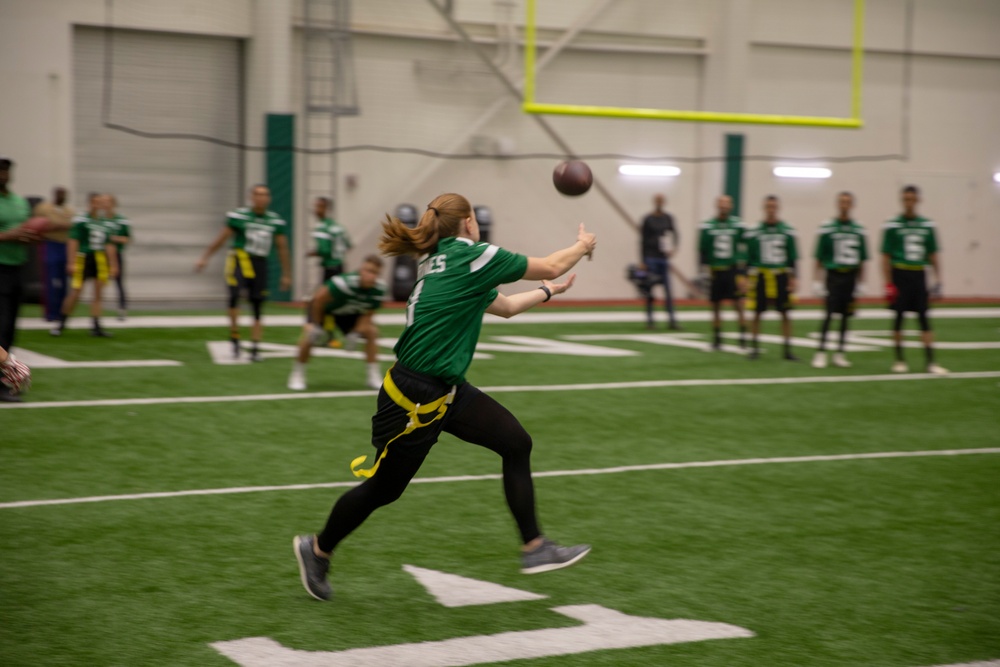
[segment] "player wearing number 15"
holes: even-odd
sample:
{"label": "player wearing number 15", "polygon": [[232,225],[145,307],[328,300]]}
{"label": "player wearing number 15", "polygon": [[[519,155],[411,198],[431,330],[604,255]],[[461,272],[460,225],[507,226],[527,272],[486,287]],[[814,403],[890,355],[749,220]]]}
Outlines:
{"label": "player wearing number 15", "polygon": [[917,206],[921,200],[917,186],[909,185],[902,189],[901,197],[903,213],[886,222],[883,228],[882,250],[883,258],[883,271],[887,286],[886,293],[890,308],[896,311],[893,333],[896,350],[896,360],[891,369],[895,372],[908,372],[908,367],[903,357],[902,336],[902,325],[905,312],[916,312],[920,324],[925,351],[927,372],[944,375],[947,371],[934,362],[933,335],[927,313],[929,297],[925,267],[929,264],[933,269],[936,283],[931,292],[941,294],[941,275],[935,226],[932,221],[917,214]]}
{"label": "player wearing number 15", "polygon": [[[326,576],[333,550],[376,509],[393,502],[402,494],[443,431],[494,452],[502,458],[502,481],[507,503],[519,530],[522,543],[522,572],[528,574],[558,569],[580,561],[589,551],[589,546],[561,547],[544,537],[538,524],[530,462],[532,439],[515,417],[499,403],[464,379],[476,348],[484,312],[510,319],[571,288],[573,275],[561,284],[551,283],[596,249],[596,237],[580,227],[574,243],[543,258],[527,257],[481,241],[479,225],[469,201],[459,194],[442,194],[430,202],[417,227],[411,229],[396,218],[385,223],[378,248],[387,256],[411,255],[419,258],[418,278],[407,304],[406,326],[395,348],[398,361],[387,373],[377,398],[377,411],[372,420],[372,443],[376,448],[373,463],[363,469],[364,455],[350,464],[355,475],[366,480],[342,495],[336,502],[321,533],[293,539],[303,585],[312,597],[326,601],[332,595]],[[542,282],[537,287],[509,296],[501,295],[496,287],[524,279]],[[438,520],[433,530],[445,550],[457,531]]]}
{"label": "player wearing number 15", "polygon": [[778,218],[779,202],[777,196],[771,195],[765,198],[763,206],[765,217],[759,226],[746,233],[748,274],[747,307],[755,312],[752,324],[752,348],[749,358],[753,360],[759,357],[758,339],[761,315],[772,307],[781,314],[784,343],[784,359],[792,361],[799,360],[792,352],[790,343],[792,328],[788,310],[792,308],[796,286],[796,264],[798,256],[795,233],[791,227]]}
{"label": "player wearing number 15", "polygon": [[228,239],[232,239],[232,247],[226,258],[225,276],[229,291],[230,338],[233,348],[233,356],[238,358],[240,351],[240,334],[238,324],[239,309],[238,302],[240,291],[245,290],[253,308],[254,320],[251,336],[252,342],[250,361],[260,361],[258,346],[262,338],[262,305],[267,295],[267,263],[272,247],[276,245],[282,269],[281,289],[287,289],[291,286],[290,265],[287,238],[287,223],[276,214],[268,209],[271,201],[271,193],[267,185],[257,184],[250,189],[252,207],[232,210],[227,215],[226,225],[195,266],[196,273],[202,271],[210,258]]}
{"label": "player wearing number 15", "polygon": [[[838,351],[833,356],[834,366],[845,368],[851,365],[845,357],[845,342],[849,319],[855,311],[855,293],[863,279],[864,263],[868,258],[865,230],[850,217],[854,202],[853,194],[846,192],[840,192],[837,198],[838,216],[820,227],[814,255],[816,261],[815,270],[817,293],[826,295],[825,307],[826,313],[821,327],[819,347],[811,363],[814,368],[825,368],[827,364],[826,340],[833,314],[840,314],[841,321]],[[825,284],[817,280],[825,271]]]}

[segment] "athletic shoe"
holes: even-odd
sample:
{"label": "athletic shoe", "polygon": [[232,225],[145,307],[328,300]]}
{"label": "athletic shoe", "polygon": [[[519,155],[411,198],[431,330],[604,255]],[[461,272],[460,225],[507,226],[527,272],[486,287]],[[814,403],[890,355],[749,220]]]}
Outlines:
{"label": "athletic shoe", "polygon": [[356,349],[361,339],[361,335],[357,333],[353,332],[346,335],[344,339],[342,347],[346,351],[352,351]]}
{"label": "athletic shoe", "polygon": [[747,355],[747,360],[755,361],[759,359],[760,355],[759,350],[753,349]]}
{"label": "athletic shoe", "polygon": [[231,339],[232,351],[232,355],[233,359],[238,359],[240,355],[240,343],[239,339]]}
{"label": "athletic shoe", "polygon": [[823,369],[827,367],[827,356],[825,352],[819,351],[814,354],[811,364],[812,367],[818,369]]}
{"label": "athletic shoe", "polygon": [[124,309],[119,309],[117,319],[120,321],[125,321],[127,316],[127,311]]}
{"label": "athletic shoe", "polygon": [[789,361],[797,362],[801,360],[795,355],[791,352],[786,352],[783,356],[784,359],[788,361]]}
{"label": "athletic shoe", "polygon": [[304,373],[300,373],[293,370],[289,377],[287,385],[288,389],[295,391],[305,391],[307,388],[306,378]]}
{"label": "athletic shoe", "polygon": [[521,573],[526,574],[535,574],[560,569],[574,564],[587,555],[591,549],[590,545],[579,545],[568,547],[561,546],[542,536],[542,544],[530,552],[522,553],[522,566]]}
{"label": "athletic shoe", "polygon": [[368,368],[366,386],[371,389],[380,389],[382,385],[384,376],[379,369]]}
{"label": "athletic shoe", "polygon": [[327,574],[330,563],[329,559],[316,556],[313,550],[313,544],[316,538],[312,535],[303,535],[294,537],[293,544],[294,550],[300,571],[301,580],[307,592],[316,599],[323,601],[329,600],[332,595],[332,590],[327,580]]}
{"label": "athletic shoe", "polygon": [[948,370],[935,363],[930,363],[932,364],[928,364],[926,371],[929,373],[937,375],[945,375],[949,373]]}
{"label": "athletic shoe", "polygon": [[850,368],[852,364],[846,357],[843,353],[837,352],[832,355],[832,359],[833,365],[839,368]]}
{"label": "athletic shoe", "polygon": [[113,336],[110,333],[99,327],[95,327],[91,329],[90,334],[93,337],[109,338]]}
{"label": "athletic shoe", "polygon": [[63,326],[54,326],[49,331],[50,336],[56,337],[60,337],[63,332]]}
{"label": "athletic shoe", "polygon": [[895,373],[907,373],[909,370],[908,366],[905,361],[897,361],[891,366],[891,371]]}
{"label": "athletic shoe", "polygon": [[255,363],[257,362],[261,362],[262,358],[259,351],[256,349],[252,349],[250,355],[250,361]]}
{"label": "athletic shoe", "polygon": [[14,390],[6,386],[0,386],[0,402],[4,402],[19,403],[23,401],[19,394],[14,392]]}

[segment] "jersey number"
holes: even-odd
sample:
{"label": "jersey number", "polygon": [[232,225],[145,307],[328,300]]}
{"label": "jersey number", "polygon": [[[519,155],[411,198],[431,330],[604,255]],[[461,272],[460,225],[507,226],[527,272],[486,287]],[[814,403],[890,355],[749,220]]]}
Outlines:
{"label": "jersey number", "polygon": [[854,237],[840,238],[834,240],[834,262],[839,265],[846,266],[853,266],[858,264],[860,260],[859,243],[859,239]]}
{"label": "jersey number", "polygon": [[904,257],[906,261],[913,262],[919,262],[925,260],[925,245],[924,236],[919,234],[906,234],[903,238]]}
{"label": "jersey number", "polygon": [[406,315],[406,326],[408,327],[413,324],[415,307],[419,300],[420,294],[424,285],[424,281],[421,279],[415,286],[413,291],[407,302]]}
{"label": "jersey number", "polygon": [[733,255],[733,236],[729,234],[720,234],[713,237],[713,250],[714,258],[719,260],[730,259]]}
{"label": "jersey number", "polygon": [[246,237],[245,250],[250,254],[260,256],[265,256],[269,254],[272,240],[272,232],[267,229],[252,228],[246,230]]}
{"label": "jersey number", "polygon": [[761,256],[761,260],[763,264],[772,265],[785,265],[787,261],[787,256],[785,246],[785,240],[784,236],[777,236],[775,237],[762,237],[760,242]]}
{"label": "jersey number", "polygon": [[102,250],[104,245],[106,244],[107,234],[104,230],[94,229],[90,229],[88,237],[89,241],[89,245],[92,250]]}

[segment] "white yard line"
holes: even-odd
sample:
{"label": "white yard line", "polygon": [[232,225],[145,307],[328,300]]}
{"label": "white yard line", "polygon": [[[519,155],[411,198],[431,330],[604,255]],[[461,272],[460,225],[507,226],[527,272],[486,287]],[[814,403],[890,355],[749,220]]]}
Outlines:
{"label": "white yard line", "polygon": [[[925,373],[863,375],[756,378],[661,380],[603,383],[496,386],[479,388],[488,393],[580,391],[678,387],[810,384],[934,380],[979,379],[1000,378],[1000,371],[952,372],[944,376]],[[88,407],[107,407],[201,403],[213,403],[342,398],[374,396],[378,393],[373,390],[262,394],[225,396],[199,396],[117,399],[11,403],[0,403],[0,410]]]}
{"label": "white yard line", "polygon": [[[649,471],[791,463],[804,463],[882,459],[992,454],[1000,454],[1000,448],[907,451],[788,457],[758,458],[666,463],[569,470],[541,471],[533,473],[533,477],[568,477]],[[65,505],[128,500],[138,500],[195,496],[222,495],[278,491],[294,491],[351,487],[361,482],[347,481],[323,483],[202,489],[162,492],[19,501],[0,503],[0,509],[8,509],[58,505]],[[414,478],[411,484],[432,484],[496,480],[503,478],[499,474]]]}
{"label": "white yard line", "polygon": [[[525,313],[509,319],[488,315],[484,317],[484,322],[492,324],[506,323],[517,324],[570,323],[645,323],[645,312],[640,309],[632,311],[576,311],[566,312],[552,309]],[[124,321],[107,318],[101,325],[108,329],[159,328],[229,328],[228,318],[220,311],[219,315],[187,316],[145,316],[131,317]],[[967,319],[1000,318],[1000,308],[985,307],[981,308],[953,308],[931,309],[930,316],[937,319]],[[264,315],[264,325],[272,327],[301,327],[304,321],[304,315]],[[707,322],[712,318],[709,310],[679,310],[676,318],[681,322]],[[887,309],[861,309],[855,314],[854,319],[891,321],[892,315]],[[24,330],[49,330],[53,324],[39,318],[20,318],[17,327]],[[820,309],[802,309],[793,312],[793,319],[799,321],[817,321],[824,319],[824,311]],[[377,313],[376,318],[380,325],[405,325],[405,313]],[[86,329],[90,327],[90,319],[85,317],[76,317],[69,321],[69,329]],[[734,320],[735,316],[730,309],[725,309],[722,317],[727,320]],[[662,317],[662,313],[657,313],[657,318]]]}

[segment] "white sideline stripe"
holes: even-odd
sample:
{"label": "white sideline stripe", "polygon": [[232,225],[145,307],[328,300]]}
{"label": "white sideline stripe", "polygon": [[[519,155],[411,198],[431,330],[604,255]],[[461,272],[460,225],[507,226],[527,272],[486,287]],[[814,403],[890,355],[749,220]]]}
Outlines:
{"label": "white sideline stripe", "polygon": [[[678,387],[812,384],[817,383],[847,383],[893,381],[966,379],[1000,378],[1000,371],[951,372],[946,375],[922,373],[843,376],[826,376],[759,378],[658,380],[609,383],[558,384],[554,385],[525,385],[481,387],[482,391],[490,393],[578,391]],[[81,407],[104,407],[198,403],[213,403],[361,397],[378,395],[376,390],[341,391],[222,396],[144,398],[12,403],[0,403],[0,410]]]}
{"label": "white sideline stripe", "polygon": [[[507,319],[492,315],[484,315],[484,322],[491,324],[614,323],[646,323],[645,311],[638,309],[625,311],[567,311],[547,310],[523,313],[514,318]],[[226,314],[219,315],[183,316],[154,315],[130,317],[125,322],[109,319],[101,324],[107,329],[171,328],[226,328],[230,325]],[[1000,319],[1000,307],[960,308],[931,308],[929,315],[935,319]],[[302,327],[304,316],[300,314],[264,315],[264,325],[270,327]],[[683,310],[675,313],[679,322],[709,322],[713,314],[707,310]],[[892,315],[887,309],[859,309],[852,318],[856,320],[878,320],[889,322]],[[52,323],[36,317],[18,319],[18,327],[22,330],[50,330]],[[793,314],[794,321],[820,321],[826,316],[822,309],[796,309]],[[406,321],[405,313],[378,313],[377,322],[383,325],[403,325]],[[68,329],[86,329],[90,327],[89,319],[80,316],[70,319]],[[723,321],[734,322],[737,316],[730,308],[722,311]],[[656,323],[662,323],[662,313],[656,313]],[[242,321],[249,321],[244,313]]]}
{"label": "white sideline stripe", "polygon": [[[862,453],[849,454],[740,459],[649,464],[601,468],[534,472],[532,477],[566,477],[660,470],[669,470],[785,463],[801,463],[858,460],[987,454],[1000,454],[999,448],[988,448]],[[308,490],[353,487],[361,482],[348,481],[343,482],[185,490],[179,491],[97,496],[57,499],[31,500],[0,503],[0,509],[91,503],[124,500],[137,500],[194,496],[223,495],[260,492]],[[444,477],[414,478],[410,484],[429,484],[495,480],[502,479],[502,474],[448,476]]]}

